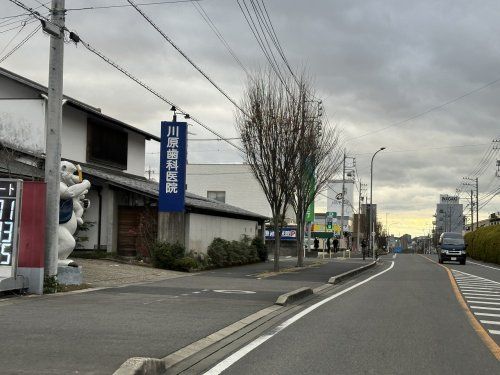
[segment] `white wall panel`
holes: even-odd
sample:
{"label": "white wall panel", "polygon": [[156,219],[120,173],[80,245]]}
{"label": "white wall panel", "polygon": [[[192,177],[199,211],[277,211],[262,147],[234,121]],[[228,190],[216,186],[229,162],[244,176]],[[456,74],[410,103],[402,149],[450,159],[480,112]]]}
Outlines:
{"label": "white wall panel", "polygon": [[252,238],[256,236],[257,225],[257,221],[230,218],[192,213],[189,216],[189,247],[188,251],[194,251],[206,253],[208,247],[214,239],[218,237],[228,240],[237,240],[241,239],[242,235],[246,235]]}

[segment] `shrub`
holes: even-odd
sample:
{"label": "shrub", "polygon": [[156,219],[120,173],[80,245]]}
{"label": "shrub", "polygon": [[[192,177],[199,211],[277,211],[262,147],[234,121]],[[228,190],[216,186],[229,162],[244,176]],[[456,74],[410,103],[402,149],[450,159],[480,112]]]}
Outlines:
{"label": "shrub", "polygon": [[252,246],[255,250],[257,254],[258,259],[261,261],[267,261],[268,257],[268,251],[267,247],[261,237],[256,237],[252,240],[251,244]]}
{"label": "shrub", "polygon": [[229,241],[225,240],[221,238],[215,238],[209,246],[207,250],[208,255],[212,264],[218,267],[223,267],[228,261],[228,253],[230,245]]}
{"label": "shrub", "polygon": [[475,259],[493,263],[500,264],[500,226],[491,226],[487,227],[479,228],[472,232],[466,233],[465,240],[468,246],[467,249],[468,256]]}
{"label": "shrub", "polygon": [[199,267],[199,266],[198,262],[193,258],[188,256],[175,260],[174,263],[174,269],[180,271],[188,272]]}
{"label": "shrub", "polygon": [[153,245],[151,249],[151,257],[153,265],[158,268],[167,269],[175,269],[175,262],[180,259],[184,257],[185,250],[183,246],[178,243],[172,244],[165,242],[160,241],[156,241]]}
{"label": "shrub", "polygon": [[[207,252],[211,264],[217,267],[223,267],[237,265],[241,265],[256,262],[262,257],[259,254],[259,247],[264,244],[260,244],[254,240],[250,241],[249,236],[242,236],[241,240],[237,241],[229,241],[219,238],[215,238],[208,248]],[[267,259],[267,249],[265,252],[265,259]]]}

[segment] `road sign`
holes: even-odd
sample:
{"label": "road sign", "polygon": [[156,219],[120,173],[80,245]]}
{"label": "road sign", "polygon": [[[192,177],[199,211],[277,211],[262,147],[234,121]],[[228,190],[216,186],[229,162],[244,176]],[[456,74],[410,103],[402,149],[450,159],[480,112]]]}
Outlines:
{"label": "road sign", "polygon": [[337,212],[326,212],[326,216],[330,218],[336,218],[337,216]]}

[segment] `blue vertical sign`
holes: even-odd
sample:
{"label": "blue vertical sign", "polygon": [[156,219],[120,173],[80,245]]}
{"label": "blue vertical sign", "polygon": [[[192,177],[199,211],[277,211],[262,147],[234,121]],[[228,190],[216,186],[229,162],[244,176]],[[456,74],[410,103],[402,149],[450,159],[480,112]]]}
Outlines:
{"label": "blue vertical sign", "polygon": [[162,121],[161,126],[160,170],[159,191],[159,199],[158,208],[160,212],[183,212],[185,203],[186,166],[187,152],[187,122],[172,122]]}

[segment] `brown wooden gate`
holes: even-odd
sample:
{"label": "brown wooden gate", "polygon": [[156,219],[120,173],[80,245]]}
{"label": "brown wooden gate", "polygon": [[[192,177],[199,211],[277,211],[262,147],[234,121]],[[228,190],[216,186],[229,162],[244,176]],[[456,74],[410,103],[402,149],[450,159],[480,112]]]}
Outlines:
{"label": "brown wooden gate", "polygon": [[156,208],[144,207],[136,207],[118,206],[118,255],[125,256],[135,256],[140,253],[143,256],[148,256],[147,243],[156,238],[157,228]]}

